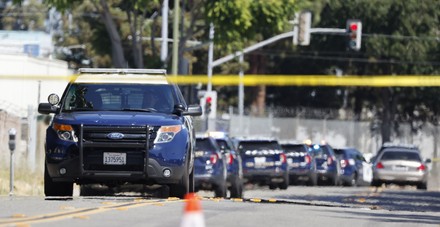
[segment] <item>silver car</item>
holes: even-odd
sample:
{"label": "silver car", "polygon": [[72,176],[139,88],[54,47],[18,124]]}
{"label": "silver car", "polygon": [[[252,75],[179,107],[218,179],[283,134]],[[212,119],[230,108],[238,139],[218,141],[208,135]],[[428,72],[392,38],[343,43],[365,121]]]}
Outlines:
{"label": "silver car", "polygon": [[385,149],[378,155],[373,164],[373,175],[372,186],[380,186],[384,183],[391,183],[401,185],[416,185],[418,189],[427,190],[428,170],[426,163],[430,162],[429,158],[424,162],[421,157],[420,153],[418,149],[414,149],[394,147],[389,148]]}

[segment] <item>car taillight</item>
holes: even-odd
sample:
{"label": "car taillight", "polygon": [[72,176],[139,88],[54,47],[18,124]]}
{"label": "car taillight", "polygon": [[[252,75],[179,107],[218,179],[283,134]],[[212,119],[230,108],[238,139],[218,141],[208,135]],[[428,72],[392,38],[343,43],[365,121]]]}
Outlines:
{"label": "car taillight", "polygon": [[426,170],[426,166],[423,164],[422,164],[416,169],[419,171],[425,171]]}
{"label": "car taillight", "polygon": [[285,154],[283,153],[280,154],[280,159],[281,163],[286,163],[286,161],[287,159]]}
{"label": "car taillight", "polygon": [[217,162],[219,158],[217,154],[211,154],[210,159],[211,164],[215,164]]}
{"label": "car taillight", "polygon": [[348,162],[348,160],[345,160],[344,159],[340,160],[340,162],[341,168],[345,168],[347,166]]}
{"label": "car taillight", "polygon": [[376,164],[376,168],[379,169],[383,169],[384,167],[382,163],[380,162]]}
{"label": "car taillight", "polygon": [[306,155],[305,158],[305,162],[307,163],[311,163],[311,159],[310,155]]}
{"label": "car taillight", "polygon": [[232,154],[228,154],[227,158],[227,162],[230,166],[233,162],[234,158]]}

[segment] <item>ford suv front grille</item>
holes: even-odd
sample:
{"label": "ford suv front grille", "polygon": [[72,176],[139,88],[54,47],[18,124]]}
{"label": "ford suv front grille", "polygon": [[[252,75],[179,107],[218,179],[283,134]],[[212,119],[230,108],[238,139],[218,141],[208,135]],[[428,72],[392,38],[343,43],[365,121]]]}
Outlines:
{"label": "ford suv front grille", "polygon": [[[146,174],[146,170],[148,162],[148,150],[152,148],[154,139],[155,139],[158,127],[146,126],[105,126],[81,125],[79,136],[80,156],[83,173],[110,172],[141,172]],[[112,159],[113,162],[106,161],[106,156],[118,157]]]}

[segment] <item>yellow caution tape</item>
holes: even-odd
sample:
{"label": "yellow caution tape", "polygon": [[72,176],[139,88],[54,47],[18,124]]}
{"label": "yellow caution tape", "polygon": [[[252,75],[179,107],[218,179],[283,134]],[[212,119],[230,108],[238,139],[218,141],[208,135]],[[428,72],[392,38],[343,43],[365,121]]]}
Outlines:
{"label": "yellow caution tape", "polygon": [[[345,86],[368,87],[440,87],[440,75],[383,75],[361,76],[344,76],[322,75],[244,75],[242,78],[237,75],[213,75],[211,78],[211,85],[228,86],[236,86],[240,84],[247,86],[267,85],[272,86]],[[39,81],[46,80],[60,80],[69,81],[76,78],[78,74],[69,76],[27,75],[0,75],[0,80],[4,79],[11,80],[35,80]],[[168,76],[168,81],[179,84],[209,84],[209,78],[205,75],[179,75],[177,76]],[[145,80],[154,79],[146,77]],[[125,79],[121,76],[122,81]],[[134,82],[133,79],[128,79]]]}

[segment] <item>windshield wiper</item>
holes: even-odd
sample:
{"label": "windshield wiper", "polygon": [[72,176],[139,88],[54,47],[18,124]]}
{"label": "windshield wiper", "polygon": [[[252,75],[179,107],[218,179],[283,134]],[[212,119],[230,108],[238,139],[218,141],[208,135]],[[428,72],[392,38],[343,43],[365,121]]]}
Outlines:
{"label": "windshield wiper", "polygon": [[158,111],[154,108],[123,108],[122,111],[132,111],[147,112],[156,112]]}

